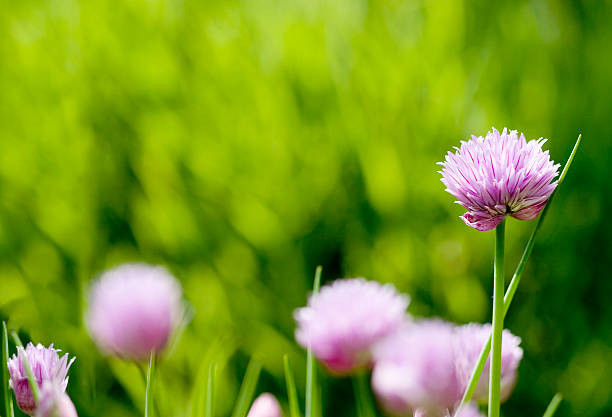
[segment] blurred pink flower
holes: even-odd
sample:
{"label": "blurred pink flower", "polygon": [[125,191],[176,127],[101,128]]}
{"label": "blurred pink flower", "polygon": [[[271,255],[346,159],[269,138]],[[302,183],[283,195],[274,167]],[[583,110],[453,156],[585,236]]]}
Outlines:
{"label": "blurred pink flower", "polygon": [[398,293],[391,284],[383,285],[374,281],[368,281],[362,278],[338,280],[329,285],[323,287],[319,293],[310,296],[307,306],[296,310],[294,315],[297,322],[296,339],[305,348],[311,347],[315,357],[322,362],[332,371],[338,373],[349,373],[358,369],[371,366],[371,350],[375,344],[399,328],[405,319],[406,309],[409,303],[409,297]]}
{"label": "blurred pink flower", "polygon": [[63,390],[59,390],[57,386],[46,383],[42,388],[40,401],[35,413],[34,417],[78,417],[75,407],[68,395]]}
{"label": "blurred pink flower", "polygon": [[484,138],[473,136],[468,142],[462,141],[455,153],[448,152],[444,162],[438,163],[444,167],[440,172],[447,191],[455,197],[458,203],[468,210],[461,218],[467,225],[481,231],[492,230],[508,215],[521,220],[530,220],[535,218],[546,203],[558,183],[552,180],[557,176],[559,165],[551,160],[548,152],[541,149],[546,139],[527,141],[522,133],[518,137],[516,129],[509,132],[505,127],[501,134],[494,128]]}
{"label": "blurred pink flower", "polygon": [[419,415],[434,417],[445,416],[460,398],[462,394],[456,372],[454,350],[454,326],[446,322],[435,320],[426,320],[409,325],[377,346],[374,353],[375,363],[372,378],[372,386],[380,404],[389,412],[402,416],[412,416],[414,411]]}
{"label": "blurred pink flower", "polygon": [[248,413],[247,417],[282,417],[282,412],[279,404],[275,397],[271,394],[267,393],[263,393],[254,401],[252,406]]}
{"label": "blurred pink flower", "polygon": [[18,353],[8,360],[8,368],[10,375],[9,385],[14,391],[18,407],[25,413],[32,416],[37,407],[28,380],[24,358],[26,358],[32,370],[33,375],[38,386],[51,385],[61,392],[65,391],[68,381],[67,373],[69,368],[76,358],[73,357],[70,361],[67,353],[60,358],[58,354],[59,350],[53,348],[53,343],[47,348],[40,344],[35,346],[29,342],[25,349],[18,347]]}
{"label": "blurred pink flower", "polygon": [[104,352],[113,354],[125,360],[140,361],[148,360],[152,352],[158,353],[166,347],[171,336],[184,318],[184,308],[180,283],[163,267],[144,264],[124,264],[107,271],[93,284],[90,295],[90,302],[87,321],[90,332],[98,347]]}
{"label": "blurred pink flower", "polygon": [[[481,351],[491,332],[491,324],[484,324],[472,323],[458,327],[456,342],[456,359],[458,376],[464,391],[467,387],[472,371],[478,360]],[[517,369],[523,355],[523,351],[520,347],[521,339],[513,334],[508,330],[504,330],[502,334],[501,373],[501,400],[505,401],[511,393],[517,378]],[[489,355],[473,397],[476,401],[488,399],[490,359]]]}

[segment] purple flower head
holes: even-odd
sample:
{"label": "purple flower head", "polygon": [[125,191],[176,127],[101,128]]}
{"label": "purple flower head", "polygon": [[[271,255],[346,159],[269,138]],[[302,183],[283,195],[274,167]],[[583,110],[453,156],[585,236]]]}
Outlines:
{"label": "purple flower head", "polygon": [[68,354],[64,354],[61,358],[58,354],[59,350],[53,348],[53,343],[47,348],[40,344],[35,346],[29,342],[25,349],[18,347],[18,353],[8,360],[8,368],[10,375],[9,385],[13,389],[16,398],[17,404],[22,411],[29,415],[33,415],[37,407],[28,381],[24,357],[30,365],[34,377],[39,387],[43,388],[43,385],[50,385],[64,393],[68,382],[67,371],[76,358],[69,359]]}
{"label": "purple flower head", "polygon": [[184,308],[182,300],[182,290],[179,282],[163,267],[144,264],[125,264],[106,271],[92,287],[87,321],[90,332],[95,342],[102,351],[115,355],[123,359],[139,362],[148,360],[152,352],[160,352],[165,348],[172,334],[184,318]]}
{"label": "purple flower head", "polygon": [[57,386],[47,383],[42,388],[40,401],[34,416],[37,417],[78,417],[75,407],[68,395],[64,391],[59,389]]}
{"label": "purple flower head", "polygon": [[[482,348],[487,341],[491,330],[491,324],[482,324],[472,323],[458,327],[456,344],[457,348],[457,371],[463,390],[467,387],[472,371],[478,360]],[[515,384],[517,375],[517,369],[524,352],[519,346],[521,339],[513,334],[508,330],[504,330],[502,334],[501,373],[501,401],[507,400]],[[479,381],[474,396],[475,400],[486,400],[488,396],[490,361],[489,356]]]}
{"label": "purple flower head", "polygon": [[398,415],[409,416],[414,411],[430,417],[444,416],[455,404],[462,394],[456,372],[454,349],[455,328],[450,323],[434,320],[427,320],[410,325],[388,338],[377,347],[374,354],[375,362],[372,378],[372,387],[381,405],[390,412]]}
{"label": "purple flower head", "polygon": [[329,285],[323,287],[319,293],[311,295],[307,306],[296,310],[294,316],[297,322],[296,339],[305,348],[311,347],[315,357],[326,365],[333,373],[349,373],[371,365],[371,350],[376,343],[399,328],[403,323],[409,301],[408,296],[399,294],[391,284],[383,285],[374,281],[368,281],[362,278],[338,280]]}
{"label": "purple flower head", "polygon": [[275,397],[271,394],[267,393],[263,393],[255,400],[252,406],[247,415],[247,417],[282,417],[281,409],[279,404]]}
{"label": "purple flower head", "polygon": [[501,133],[494,128],[484,138],[473,136],[468,142],[462,141],[455,153],[448,152],[445,161],[438,163],[443,166],[441,180],[446,187],[446,191],[453,195],[467,211],[461,218],[469,226],[482,231],[492,230],[508,215],[521,220],[530,220],[536,218],[558,183],[554,179],[558,174],[559,164],[554,164],[547,151],[541,150],[546,138],[527,141],[522,133],[518,137],[516,129],[508,132],[506,128]]}

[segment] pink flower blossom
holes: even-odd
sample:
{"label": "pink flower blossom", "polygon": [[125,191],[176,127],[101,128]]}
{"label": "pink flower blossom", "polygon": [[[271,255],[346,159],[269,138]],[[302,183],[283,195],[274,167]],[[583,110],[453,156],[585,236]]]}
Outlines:
{"label": "pink flower blossom", "polygon": [[484,138],[473,136],[468,142],[462,141],[455,153],[448,152],[445,161],[438,163],[444,167],[440,173],[447,192],[453,195],[467,211],[461,218],[468,226],[484,231],[493,229],[508,215],[521,220],[535,219],[558,184],[554,179],[558,174],[559,164],[554,164],[547,151],[541,150],[546,138],[527,141],[522,133],[518,135],[516,129],[508,132],[506,128],[501,133],[494,128]]}
{"label": "pink flower blossom", "polygon": [[410,325],[388,338],[377,347],[374,354],[375,362],[372,379],[372,387],[381,405],[389,412],[402,416],[412,416],[413,410],[419,415],[431,417],[444,417],[460,398],[462,394],[456,372],[454,344],[455,330],[454,326],[446,322],[435,320],[427,320]]}
{"label": "pink flower blossom", "polygon": [[[473,323],[458,327],[456,342],[456,362],[458,375],[464,391],[467,387],[472,371],[478,360],[480,353],[490,334],[491,330],[491,324],[482,324]],[[523,355],[523,350],[519,347],[521,339],[513,334],[508,330],[504,330],[502,334],[501,373],[501,400],[505,401],[509,396],[515,384],[517,377],[517,369]],[[488,396],[490,360],[489,356],[479,380],[474,396],[475,400],[486,400]]]}
{"label": "pink flower blossom", "polygon": [[90,303],[87,319],[89,330],[94,340],[102,351],[115,355],[126,360],[147,361],[153,351],[157,353],[166,347],[171,336],[184,318],[184,310],[182,300],[182,290],[179,282],[163,267],[144,264],[124,264],[105,272],[92,287],[90,295]]}
{"label": "pink flower blossom", "polygon": [[383,285],[374,281],[368,281],[362,278],[338,280],[322,288],[320,293],[310,296],[307,307],[297,309],[294,316],[297,322],[296,339],[305,348],[311,347],[314,355],[332,371],[338,373],[348,373],[371,366],[371,351],[374,345],[385,337],[398,329],[404,321],[409,299],[406,295],[400,295],[391,284]]}
{"label": "pink flower blossom", "polygon": [[31,367],[34,378],[38,386],[50,385],[61,392],[65,391],[68,381],[67,373],[69,368],[76,358],[69,359],[68,354],[65,354],[60,358],[58,354],[59,350],[53,348],[52,344],[47,348],[40,344],[35,346],[29,342],[25,349],[18,347],[18,353],[8,360],[8,368],[10,375],[9,385],[14,391],[18,407],[25,413],[29,415],[33,415],[37,408],[32,391],[30,387],[26,371],[25,358]]}
{"label": "pink flower blossom", "polygon": [[267,393],[263,393],[255,400],[252,406],[247,415],[247,417],[282,417],[281,409],[279,404],[275,397],[271,394]]}
{"label": "pink flower blossom", "polygon": [[42,388],[40,401],[35,414],[35,417],[78,417],[75,407],[68,395],[63,390],[59,390],[57,386],[47,383]]}

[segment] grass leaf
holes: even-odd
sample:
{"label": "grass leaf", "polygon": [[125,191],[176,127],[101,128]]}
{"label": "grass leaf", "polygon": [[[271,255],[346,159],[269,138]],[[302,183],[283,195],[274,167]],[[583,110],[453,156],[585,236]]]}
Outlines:
{"label": "grass leaf", "polygon": [[251,404],[259,376],[262,367],[260,363],[253,358],[249,362],[241,387],[236,405],[232,414],[232,417],[245,417],[249,409],[250,404]]}
{"label": "grass leaf", "polygon": [[552,399],[550,403],[544,413],[543,417],[553,417],[553,416],[562,400],[562,395],[558,392]]}
{"label": "grass leaf", "polygon": [[5,408],[5,412],[7,417],[14,417],[14,411],[13,406],[12,397],[9,390],[9,381],[8,362],[9,358],[8,343],[8,334],[7,329],[6,322],[3,321],[2,352],[2,374],[3,380],[2,380]]}
{"label": "grass leaf", "polygon": [[287,393],[289,402],[290,414],[291,417],[300,417],[300,412],[295,381],[291,367],[290,362],[288,355],[284,355],[283,359],[286,384],[287,388]]}
{"label": "grass leaf", "polygon": [[[306,417],[315,417],[314,409],[316,406],[315,401],[320,402],[320,397],[316,400],[317,396],[316,365],[313,354],[311,349],[309,348],[307,352],[306,398],[305,411]],[[317,294],[319,292],[322,269],[319,265],[316,270],[313,288],[313,294]]]}

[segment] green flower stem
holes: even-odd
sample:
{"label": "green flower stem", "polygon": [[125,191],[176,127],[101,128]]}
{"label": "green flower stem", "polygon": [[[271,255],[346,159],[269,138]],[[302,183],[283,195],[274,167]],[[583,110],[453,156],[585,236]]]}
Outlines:
{"label": "green flower stem", "polygon": [[152,351],[150,358],[148,370],[146,377],[145,400],[145,407],[144,416],[147,417],[150,415],[151,406],[152,402],[152,395],[153,379],[155,371],[155,355]]}
{"label": "green flower stem", "polygon": [[8,343],[8,335],[6,323],[3,320],[2,355],[2,367],[3,383],[2,381],[4,398],[5,408],[6,417],[14,417],[14,412],[12,398],[9,391],[9,381],[8,362],[9,358]]}
{"label": "green flower stem", "polygon": [[[314,409],[315,411],[316,388],[317,384],[316,379],[316,365],[313,354],[310,348],[307,351],[307,364],[306,387],[305,416],[308,417],[315,417]],[[316,270],[313,288],[313,293],[316,294],[319,292],[322,269],[319,265]]]}
{"label": "green flower stem", "polygon": [[505,219],[496,227],[495,234],[495,250],[494,273],[493,308],[492,329],[493,331],[490,373],[488,415],[490,417],[499,417],[500,409],[500,392],[501,370],[501,355],[502,337],[504,314],[504,305],[503,301],[504,289],[504,251],[505,229]]}
{"label": "green flower stem", "polygon": [[357,409],[357,417],[376,417],[376,411],[371,394],[369,383],[369,377],[368,372],[362,371],[355,376],[353,381],[355,393],[355,397]]}
{"label": "green flower stem", "polygon": [[544,413],[543,417],[553,417],[553,416],[562,400],[562,397],[560,393],[557,393],[552,399],[550,403]]}
{"label": "green flower stem", "polygon": [[[558,185],[549,198],[539,217],[514,274],[504,297],[504,318],[507,313],[521,278],[522,273],[525,267],[534,245],[536,236],[545,218],[553,199],[556,194],[559,187],[563,181],[573,160],[581,141],[581,136],[580,134],[559,178]],[[491,334],[482,349],[478,360],[471,375],[468,385],[457,411],[472,399],[478,382],[483,370],[491,348]]]}
{"label": "green flower stem", "polygon": [[35,404],[39,404],[38,403],[40,396],[39,392],[39,388],[35,378],[31,367],[25,353],[25,349],[19,337],[15,331],[12,331],[11,334],[16,345],[24,351],[23,358],[23,362],[25,366],[29,384],[32,392]]}

